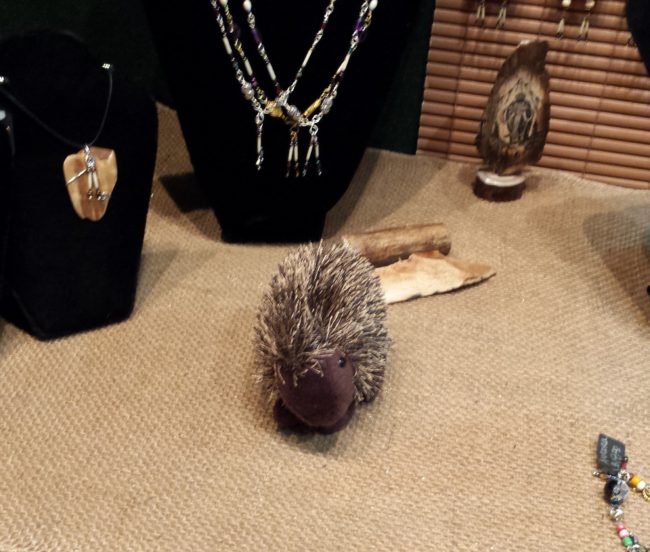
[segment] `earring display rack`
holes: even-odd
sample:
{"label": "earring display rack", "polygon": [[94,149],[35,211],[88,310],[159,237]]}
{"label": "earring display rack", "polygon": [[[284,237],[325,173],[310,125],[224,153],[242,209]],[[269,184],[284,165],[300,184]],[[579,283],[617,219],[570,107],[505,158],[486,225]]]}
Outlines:
{"label": "earring display rack", "polygon": [[418,143],[418,153],[441,156],[449,159],[481,163],[474,142],[480,120],[497,73],[504,60],[522,40],[545,39],[551,45],[546,62],[551,79],[551,123],[544,155],[538,166],[570,171],[594,180],[637,188],[650,189],[650,80],[635,46],[629,43],[624,0],[598,0],[590,15],[588,40],[578,40],[586,11],[586,0],[573,0],[567,12],[563,39],[555,38],[563,13],[562,0],[512,0],[508,3],[506,24],[497,29],[501,1],[486,0],[486,16],[482,23],[476,19],[478,2],[471,0],[437,0],[429,53]]}

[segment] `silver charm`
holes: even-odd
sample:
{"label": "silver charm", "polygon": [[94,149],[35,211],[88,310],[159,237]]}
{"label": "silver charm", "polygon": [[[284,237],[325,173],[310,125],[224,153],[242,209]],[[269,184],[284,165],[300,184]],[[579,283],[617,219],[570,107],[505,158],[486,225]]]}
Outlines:
{"label": "silver charm", "polygon": [[318,176],[322,176],[322,168],[320,158],[320,147],[318,137],[319,128],[316,124],[311,125],[309,130],[311,137],[310,144],[307,153],[302,175],[303,177],[307,176],[309,169],[311,160],[313,155],[317,173]]}
{"label": "silver charm", "polygon": [[288,155],[286,175],[287,179],[291,176],[300,177],[299,144],[299,128],[295,126],[291,128],[290,135],[290,139]]}
{"label": "silver charm", "polygon": [[264,112],[259,112],[256,114],[257,140],[257,150],[256,167],[258,171],[261,171],[263,165],[264,159],[263,138],[264,116]]}
{"label": "silver charm", "polygon": [[595,6],[596,2],[595,0],[587,0],[585,6],[587,12],[584,17],[581,25],[578,37],[578,41],[585,41],[588,39],[590,18],[591,12]]}
{"label": "silver charm", "polygon": [[480,0],[479,3],[476,14],[476,23],[480,25],[484,23],[486,15],[486,0]]}
{"label": "silver charm", "polygon": [[556,39],[562,39],[564,38],[566,22],[567,12],[571,5],[571,0],[562,0],[562,6],[563,10],[561,19],[558,26],[556,33]]}
{"label": "silver charm", "polygon": [[503,28],[505,26],[507,15],[508,0],[503,0],[500,9],[498,17],[496,24],[496,28],[499,29]]}

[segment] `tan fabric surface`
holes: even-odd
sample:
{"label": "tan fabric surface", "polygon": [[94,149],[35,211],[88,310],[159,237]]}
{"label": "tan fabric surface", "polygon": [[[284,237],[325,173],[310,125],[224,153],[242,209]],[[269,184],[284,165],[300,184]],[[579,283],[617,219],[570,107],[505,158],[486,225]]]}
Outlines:
{"label": "tan fabric surface", "polygon": [[[632,468],[650,479],[650,330],[650,300],[644,290],[650,282],[650,194],[587,182],[563,174],[537,170],[520,202],[495,205],[475,198],[470,189],[473,168],[452,162],[369,151],[350,190],[328,219],[327,235],[405,223],[445,221],[452,233],[454,256],[493,264],[498,275],[487,283],[463,291],[389,307],[389,328],[395,342],[383,393],[377,402],[360,410],[349,427],[335,436],[297,437],[276,433],[271,415],[252,381],[252,326],[259,299],[288,247],[221,244],[215,219],[207,208],[181,211],[157,182],[149,216],[136,310],[127,323],[49,343],[40,343],[9,325],[0,326],[0,551],[186,551],[257,550],[614,551],[621,549],[601,497],[602,485],[591,477],[596,437],[600,430],[627,441]],[[163,110],[160,173],[169,187],[182,188],[183,179],[168,177],[189,169],[168,111]],[[650,544],[650,506],[635,495],[628,504],[628,525]]]}

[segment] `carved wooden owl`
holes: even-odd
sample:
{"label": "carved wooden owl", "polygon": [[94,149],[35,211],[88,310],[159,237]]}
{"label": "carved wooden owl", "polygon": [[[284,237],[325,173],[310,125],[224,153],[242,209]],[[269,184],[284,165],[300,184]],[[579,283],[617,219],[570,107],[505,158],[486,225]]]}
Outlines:
{"label": "carved wooden owl", "polygon": [[545,68],[545,61],[549,46],[546,41],[522,42],[506,60],[501,68],[489,97],[476,140],[477,147],[489,169],[500,175],[508,175],[520,172],[526,165],[536,163],[542,155],[549,127],[550,113],[549,86],[549,76]]}

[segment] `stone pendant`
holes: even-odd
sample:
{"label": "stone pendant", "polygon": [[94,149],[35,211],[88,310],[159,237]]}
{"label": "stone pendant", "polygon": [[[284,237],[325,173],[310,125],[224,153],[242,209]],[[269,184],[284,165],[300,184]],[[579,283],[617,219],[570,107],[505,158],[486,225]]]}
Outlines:
{"label": "stone pendant", "polygon": [[67,189],[72,204],[75,211],[80,218],[95,222],[100,220],[106,213],[112,193],[117,181],[117,164],[115,152],[111,149],[89,146],[84,146],[84,148],[75,154],[68,156],[63,162],[63,171]]}

